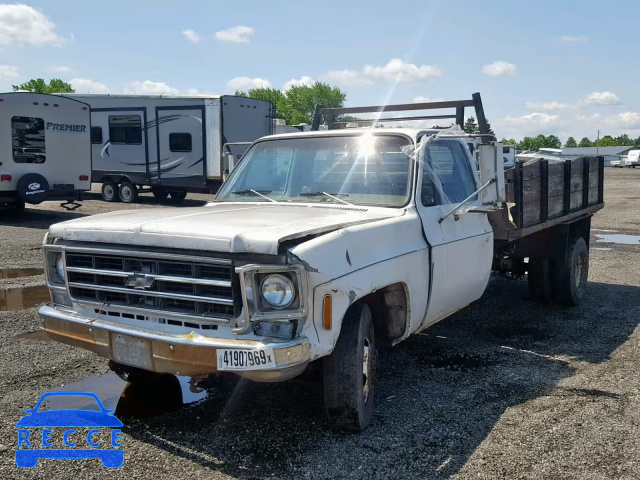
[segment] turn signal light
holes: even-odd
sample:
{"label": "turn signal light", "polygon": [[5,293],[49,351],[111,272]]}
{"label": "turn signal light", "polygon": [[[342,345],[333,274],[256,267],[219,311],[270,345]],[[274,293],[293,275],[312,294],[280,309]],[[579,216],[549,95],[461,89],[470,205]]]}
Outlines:
{"label": "turn signal light", "polygon": [[89,176],[85,175],[80,175],[79,178],[80,181],[87,181],[89,180]]}
{"label": "turn signal light", "polygon": [[323,326],[325,330],[331,330],[332,324],[332,295],[328,294],[324,296],[323,311]]}
{"label": "turn signal light", "polygon": [[0,176],[0,181],[10,181],[12,180],[12,176],[9,174],[3,174],[1,175]]}

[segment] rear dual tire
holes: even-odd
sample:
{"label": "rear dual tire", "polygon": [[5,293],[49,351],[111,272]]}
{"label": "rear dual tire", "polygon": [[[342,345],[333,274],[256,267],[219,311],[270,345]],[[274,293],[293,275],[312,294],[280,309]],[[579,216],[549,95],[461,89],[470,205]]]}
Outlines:
{"label": "rear dual tire", "polygon": [[585,297],[588,276],[589,258],[589,252],[587,244],[583,236],[572,239],[563,258],[556,262],[545,258],[531,258],[529,263],[528,280],[530,294],[535,298],[548,303],[555,300],[559,303],[570,306],[578,306]]}

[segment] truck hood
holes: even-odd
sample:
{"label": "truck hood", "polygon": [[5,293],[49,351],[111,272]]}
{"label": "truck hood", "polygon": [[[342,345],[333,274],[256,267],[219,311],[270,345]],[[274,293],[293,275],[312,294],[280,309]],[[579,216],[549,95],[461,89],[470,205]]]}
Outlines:
{"label": "truck hood", "polygon": [[200,250],[216,252],[277,254],[280,242],[312,235],[323,234],[352,225],[365,223],[403,214],[403,209],[378,208],[300,204],[288,204],[262,203],[258,204],[214,203],[203,207],[183,208],[161,208],[120,211],[86,217],[56,224],[50,227],[49,237],[73,241],[94,242]]}

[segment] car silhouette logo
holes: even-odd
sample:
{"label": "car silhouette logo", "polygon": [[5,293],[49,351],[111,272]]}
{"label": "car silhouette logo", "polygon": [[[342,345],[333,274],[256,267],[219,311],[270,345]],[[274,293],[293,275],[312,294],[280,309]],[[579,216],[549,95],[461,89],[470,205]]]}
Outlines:
{"label": "car silhouette logo", "polygon": [[[124,452],[120,443],[120,428],[124,424],[114,415],[114,410],[106,409],[95,393],[75,391],[57,391],[43,394],[33,409],[25,409],[26,414],[15,424],[18,428],[18,446],[15,451],[15,463],[20,468],[34,468],[40,459],[100,459],[105,468],[120,468],[124,462]],[[57,409],[39,412],[39,409],[47,398],[57,396],[80,396],[94,398],[100,411],[81,409]],[[64,427],[63,441],[66,448],[53,448],[53,429],[48,427]],[[78,432],[74,428],[91,428],[85,435]],[[108,443],[104,440],[104,429],[109,429]],[[37,436],[34,428],[42,428],[42,437]],[[111,448],[101,448],[105,443],[110,444]],[[86,442],[88,448],[82,448],[82,442]]]}
{"label": "car silhouette logo", "polygon": [[33,191],[38,189],[42,186],[38,183],[35,182],[28,185],[28,189]]}

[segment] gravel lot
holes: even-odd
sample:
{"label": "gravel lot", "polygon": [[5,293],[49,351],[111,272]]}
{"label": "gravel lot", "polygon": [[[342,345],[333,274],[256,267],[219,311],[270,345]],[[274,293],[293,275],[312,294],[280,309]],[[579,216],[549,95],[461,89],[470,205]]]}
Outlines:
{"label": "gravel lot", "polygon": [[[13,459],[17,436],[15,424],[26,408],[31,408],[42,393],[108,372],[105,360],[83,350],[16,336],[38,328],[37,308],[0,312],[0,478],[311,478],[315,479],[352,478],[511,478],[640,479],[640,245],[595,243],[604,230],[640,235],[640,170],[606,169],[605,208],[593,218],[589,297],[580,307],[571,309],[538,304],[527,298],[526,281],[493,280],[482,300],[384,354],[378,385],[376,414],[371,428],[356,436],[329,432],[323,413],[321,390],[312,375],[284,384],[257,384],[227,379],[205,381],[206,400],[170,411],[167,393],[126,391],[117,408],[124,410],[125,403],[148,405],[164,397],[168,411],[147,419],[136,415],[124,420],[123,437],[126,464],[119,470],[105,470],[97,460],[42,461],[33,470],[18,470]],[[89,199],[79,211],[67,214],[54,202],[30,209],[20,221],[0,220],[1,268],[41,266],[40,244],[47,225],[74,217],[125,208],[158,207],[150,198],[141,197],[141,203],[130,207]],[[105,390],[100,398],[112,397],[114,407],[123,386],[107,375],[92,384]],[[18,286],[43,284],[42,275],[0,280],[0,291]],[[200,205],[207,197],[190,196],[184,205]]]}

